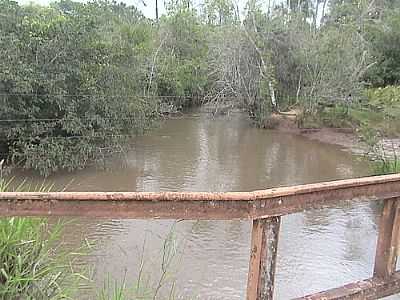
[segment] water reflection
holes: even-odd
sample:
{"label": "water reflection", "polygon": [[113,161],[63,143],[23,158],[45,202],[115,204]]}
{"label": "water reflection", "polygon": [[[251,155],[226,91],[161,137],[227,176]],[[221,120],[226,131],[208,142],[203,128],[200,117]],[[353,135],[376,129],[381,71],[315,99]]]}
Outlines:
{"label": "water reflection", "polygon": [[278,273],[278,286],[293,286],[293,289],[278,288],[278,299],[286,299],[335,287],[357,280],[372,276],[373,264],[377,234],[376,229],[376,218],[377,210],[374,204],[368,203],[358,203],[350,206],[291,215],[283,218],[283,233],[280,242],[279,263],[281,267]]}
{"label": "water reflection", "polygon": [[[118,161],[112,163],[113,167],[107,171],[89,169],[71,174],[58,174],[49,179],[61,187],[75,179],[67,188],[72,191],[216,191],[264,189],[270,187],[314,182],[367,175],[369,171],[366,163],[336,147],[308,140],[299,136],[257,129],[250,126],[244,115],[233,114],[215,119],[202,113],[189,115],[181,119],[169,120],[158,129],[133,141],[133,150],[127,154],[124,166]],[[276,296],[281,300],[341,285],[371,276],[376,240],[376,227],[379,208],[375,203],[351,203],[332,209],[307,212],[284,217],[279,247]],[[176,239],[179,245],[179,255],[172,269],[173,277],[177,278],[177,289],[182,299],[244,299],[247,276],[250,236],[250,223],[245,221],[186,221],[175,224]],[[67,226],[67,232],[64,237],[72,249],[85,239],[96,242],[91,254],[91,260],[96,266],[95,278],[98,285],[108,276],[123,278],[126,274],[128,282],[132,282],[137,278],[141,260],[144,254],[146,274],[157,281],[160,274],[161,251],[164,239],[173,225],[173,221],[149,220],[116,220],[76,219]]]}

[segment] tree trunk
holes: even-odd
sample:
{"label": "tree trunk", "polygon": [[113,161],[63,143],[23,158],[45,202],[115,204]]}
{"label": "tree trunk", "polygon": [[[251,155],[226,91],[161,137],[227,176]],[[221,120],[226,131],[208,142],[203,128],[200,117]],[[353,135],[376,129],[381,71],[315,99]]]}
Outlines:
{"label": "tree trunk", "polygon": [[159,18],[158,5],[158,0],[154,0],[156,1],[155,4],[156,19],[158,22]]}

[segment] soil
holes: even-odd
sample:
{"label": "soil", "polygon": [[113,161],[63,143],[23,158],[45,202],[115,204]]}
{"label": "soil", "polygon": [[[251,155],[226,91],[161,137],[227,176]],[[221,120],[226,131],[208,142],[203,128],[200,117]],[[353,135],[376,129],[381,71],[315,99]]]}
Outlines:
{"label": "soil", "polygon": [[277,114],[273,114],[265,123],[264,127],[268,128],[267,125],[274,124],[273,129],[283,132],[288,132],[301,135],[313,140],[316,140],[321,142],[339,146],[346,150],[350,151],[356,154],[367,155],[373,160],[379,157],[394,158],[399,157],[400,151],[400,139],[386,138],[382,138],[376,147],[374,152],[372,153],[367,145],[362,142],[356,131],[352,128],[299,128],[297,124],[297,119],[298,111],[293,110],[288,112]]}
{"label": "soil", "polygon": [[297,111],[291,111],[283,114],[273,114],[271,117],[276,125],[273,130],[277,130],[283,132],[288,132],[304,136],[310,139],[319,141],[325,143],[341,146],[345,149],[349,150],[358,154],[362,154],[367,152],[367,145],[362,143],[356,132],[351,128],[299,128],[297,124]]}

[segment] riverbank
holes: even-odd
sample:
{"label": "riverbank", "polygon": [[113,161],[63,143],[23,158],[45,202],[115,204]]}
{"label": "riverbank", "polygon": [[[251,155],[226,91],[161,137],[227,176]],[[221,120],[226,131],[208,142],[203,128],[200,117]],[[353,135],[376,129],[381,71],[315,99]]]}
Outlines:
{"label": "riverbank", "polygon": [[[282,132],[286,132],[303,136],[311,140],[315,140],[323,143],[340,146],[344,149],[356,154],[369,155],[371,151],[370,146],[362,140],[362,136],[356,129],[350,128],[332,128],[328,127],[312,128],[299,128],[297,121],[297,115],[295,111],[284,114],[274,114],[270,117],[275,125],[272,130]],[[390,156],[395,152],[400,152],[400,138],[383,138],[379,140],[376,148]]]}
{"label": "riverbank", "polygon": [[390,157],[400,152],[400,86],[387,86],[383,88],[368,88],[363,91],[358,100],[347,104],[341,103],[319,103],[315,109],[313,114],[304,115],[303,111],[298,107],[287,112],[273,114],[264,122],[263,127],[277,130],[283,132],[289,132],[305,136],[308,138],[330,144],[338,145],[353,152],[363,154],[367,153],[377,157]]}
{"label": "riverbank", "polygon": [[[124,158],[124,163],[118,159],[107,161],[107,169],[93,167],[71,173],[66,171],[51,175],[46,181],[54,184],[56,191],[67,185],[67,191],[144,191],[207,191],[212,192],[261,190],[274,187],[366,176],[371,173],[368,163],[329,145],[313,141],[294,135],[262,130],[250,125],[248,114],[240,112],[217,116],[196,112],[167,120],[154,129],[133,139],[131,148]],[[282,229],[283,259],[280,263],[280,284],[282,288],[277,290],[277,299],[292,299],[301,294],[308,294],[322,287],[341,285],[340,278],[366,277],[372,263],[368,255],[364,256],[354,252],[358,246],[368,250],[376,235],[374,222],[376,218],[374,210],[366,202],[361,206],[350,207],[346,205],[337,209],[296,214],[285,220],[285,225]],[[139,270],[143,269],[142,278],[152,284],[160,278],[165,238],[170,231],[173,221],[167,220],[129,220],[85,218],[66,218],[63,232],[64,250],[73,253],[81,245],[89,242],[91,247],[87,256],[82,257],[82,265],[90,265],[93,271],[93,290],[87,291],[87,298],[98,300],[95,293],[102,290],[107,279],[110,284],[126,282],[127,287],[137,281]],[[201,295],[201,299],[245,300],[245,284],[248,270],[249,236],[251,229],[248,222],[230,221],[185,221],[176,223],[177,246],[181,246],[169,274],[176,278],[175,290],[179,299],[193,299],[193,295]],[[28,180],[34,186],[43,182],[43,177],[31,175]],[[347,265],[351,263],[359,268],[342,270],[333,267],[339,265]],[[25,174],[13,173],[16,182],[28,178]],[[321,238],[320,231],[328,232],[330,238],[328,242]],[[164,289],[157,298],[168,299],[169,293]],[[321,265],[333,271],[328,275],[321,271]],[[314,254],[322,253],[321,246],[330,251],[322,256]],[[355,222],[348,223],[349,213]],[[304,240],[311,246],[304,247]],[[294,257],[292,249],[297,249]],[[304,278],[303,273],[311,274]],[[310,282],[316,284],[310,288]],[[86,298],[71,297],[80,300]],[[310,247],[317,252],[310,252]],[[303,266],[299,271],[298,264]]]}

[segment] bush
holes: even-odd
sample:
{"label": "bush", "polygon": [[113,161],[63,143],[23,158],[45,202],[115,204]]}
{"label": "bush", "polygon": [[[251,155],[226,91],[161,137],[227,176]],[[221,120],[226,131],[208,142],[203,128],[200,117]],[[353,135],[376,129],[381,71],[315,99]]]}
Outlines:
{"label": "bush", "polygon": [[138,97],[146,83],[146,69],[142,67],[146,60],[146,45],[139,41],[138,32],[147,33],[140,29],[141,18],[136,11],[124,6],[105,2],[82,4],[63,1],[50,7],[22,6],[7,0],[0,0],[1,19],[0,58],[0,140],[0,149],[6,149],[12,162],[27,168],[38,169],[44,176],[59,169],[78,169],[118,151],[128,137],[137,134],[148,128],[155,116],[157,99],[152,97],[144,98]]}
{"label": "bush", "polygon": [[398,51],[400,44],[400,9],[387,9],[382,19],[380,22],[376,22],[368,28],[367,36],[371,43],[374,56],[376,60],[376,64],[369,69],[366,75],[366,80],[374,86],[378,86],[395,85],[400,83],[400,51]]}
{"label": "bush", "polygon": [[368,100],[368,105],[375,109],[379,110],[386,109],[386,113],[390,114],[392,109],[400,109],[400,86],[388,86],[383,88],[372,88],[366,90],[366,96]]}

